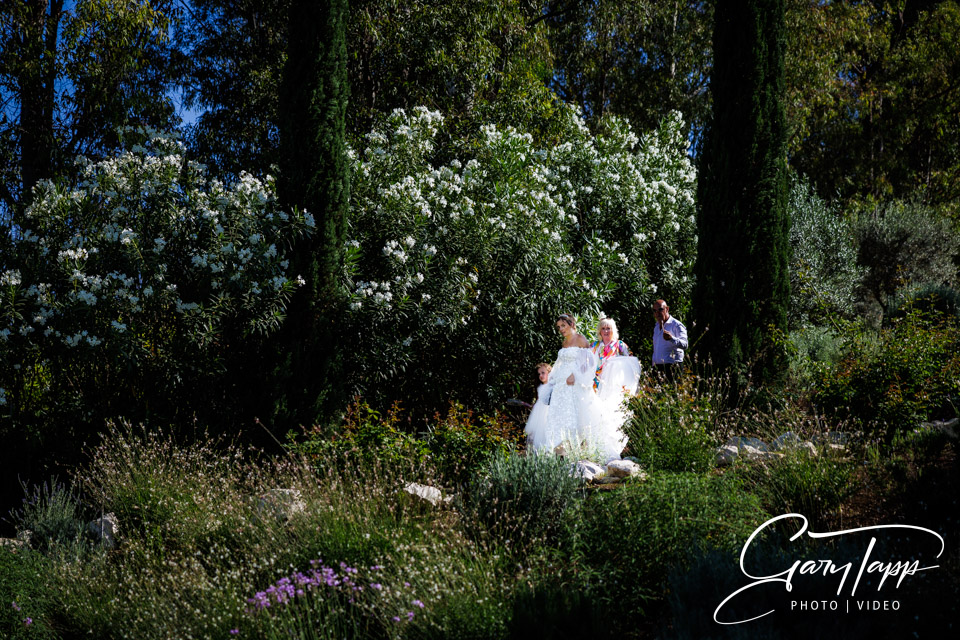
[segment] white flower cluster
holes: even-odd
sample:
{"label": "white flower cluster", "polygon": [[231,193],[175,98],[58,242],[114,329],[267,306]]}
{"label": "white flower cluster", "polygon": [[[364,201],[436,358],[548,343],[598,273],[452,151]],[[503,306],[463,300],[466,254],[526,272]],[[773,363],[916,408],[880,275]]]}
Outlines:
{"label": "white flower cluster", "polygon": [[[352,282],[349,321],[364,329],[372,344],[359,358],[390,359],[398,373],[408,365],[431,369],[410,350],[397,361],[396,344],[404,344],[411,333],[435,331],[436,326],[457,333],[457,350],[484,349],[481,342],[495,338],[496,317],[515,325],[519,318],[536,318],[535,309],[597,309],[615,300],[644,319],[652,295],[659,290],[679,298],[688,296],[696,241],[693,204],[696,175],[688,156],[679,114],[669,114],[659,129],[640,137],[624,121],[606,120],[603,135],[593,135],[574,109],[567,112],[561,141],[539,149],[530,133],[490,124],[483,126],[477,139],[459,147],[461,157],[435,164],[429,155],[444,123],[440,115],[421,108],[410,114],[396,110],[383,125],[366,136],[366,148],[352,155],[354,172],[347,275]],[[431,344],[438,336],[425,332],[410,344]],[[462,158],[462,149],[470,149],[470,158]]]}
{"label": "white flower cluster", "polygon": [[[128,359],[133,364],[169,351],[163,340],[187,341],[198,359],[219,343],[214,339],[228,317],[250,323],[276,317],[302,279],[289,271],[289,262],[281,250],[315,224],[310,214],[281,212],[275,196],[272,178],[262,181],[244,173],[232,187],[207,177],[203,166],[182,157],[183,145],[174,138],[144,129],[125,129],[122,137],[139,141],[129,151],[97,163],[81,158],[79,183],[72,189],[46,181],[39,184],[18,233],[10,233],[19,268],[0,273],[0,285],[15,288],[0,298],[0,335],[5,348],[0,353],[5,365],[19,363],[28,353],[61,354],[65,346],[74,358],[106,349]],[[0,384],[8,385],[0,372]]]}

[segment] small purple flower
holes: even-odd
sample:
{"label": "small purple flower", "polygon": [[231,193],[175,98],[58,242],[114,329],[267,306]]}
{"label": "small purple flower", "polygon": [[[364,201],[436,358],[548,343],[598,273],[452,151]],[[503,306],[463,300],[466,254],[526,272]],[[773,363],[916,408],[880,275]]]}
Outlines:
{"label": "small purple flower", "polygon": [[27,616],[24,620],[24,625],[26,626],[30,626],[33,622],[32,618],[28,617]]}
{"label": "small purple flower", "polygon": [[411,586],[409,582],[405,582],[403,583],[405,588],[409,588]]}
{"label": "small purple flower", "polygon": [[391,619],[395,622],[399,623],[401,620],[399,616],[395,616]]}
{"label": "small purple flower", "polygon": [[382,590],[382,585],[379,583],[373,583],[369,585],[371,588],[380,591],[378,590]]}
{"label": "small purple flower", "polygon": [[21,612],[21,607],[14,601],[13,600],[12,605],[13,609],[19,612],[20,610]]}
{"label": "small purple flower", "polygon": [[412,603],[413,605],[418,607],[422,609],[425,605],[419,599],[415,599]]}
{"label": "small purple flower", "polygon": [[412,621],[415,615],[413,611],[410,611],[406,613],[408,621]]}
{"label": "small purple flower", "polygon": [[239,629],[235,628],[229,631],[230,635],[238,635],[239,633]]}

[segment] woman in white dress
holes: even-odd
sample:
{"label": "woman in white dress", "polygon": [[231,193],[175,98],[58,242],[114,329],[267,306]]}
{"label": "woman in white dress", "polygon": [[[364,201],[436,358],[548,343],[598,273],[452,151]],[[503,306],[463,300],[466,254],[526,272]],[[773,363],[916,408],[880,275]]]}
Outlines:
{"label": "woman in white dress", "polygon": [[549,382],[553,386],[542,434],[533,450],[539,452],[554,452],[559,445],[564,445],[564,451],[570,453],[583,447],[593,448],[597,439],[595,433],[600,427],[600,408],[593,387],[593,379],[598,363],[596,357],[590,349],[588,340],[576,331],[576,322],[570,314],[561,314],[556,321],[556,328],[565,339],[549,377]]}
{"label": "woman in white dress", "polygon": [[607,458],[619,458],[627,440],[621,429],[627,418],[623,403],[625,396],[636,394],[640,374],[640,365],[636,357],[630,356],[628,347],[619,337],[615,321],[611,318],[602,318],[598,325],[597,332],[598,340],[593,342],[590,347],[598,358],[599,362],[594,379],[594,385],[601,408],[601,418],[599,434],[599,447]]}

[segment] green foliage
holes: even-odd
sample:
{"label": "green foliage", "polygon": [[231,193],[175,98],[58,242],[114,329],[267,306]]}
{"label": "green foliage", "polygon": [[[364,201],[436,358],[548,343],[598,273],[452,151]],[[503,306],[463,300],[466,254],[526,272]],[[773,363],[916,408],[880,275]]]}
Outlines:
{"label": "green foliage", "polygon": [[48,580],[53,564],[40,553],[25,549],[13,550],[5,546],[0,546],[0,610],[0,636],[11,640],[52,639],[61,637],[54,630],[51,620],[56,611],[56,603]]}
{"label": "green foliage", "polygon": [[244,171],[260,176],[270,173],[279,160],[278,109],[281,77],[286,58],[287,33],[289,25],[290,0],[279,0],[237,3],[230,0],[191,0],[191,9],[178,24],[177,38],[182,52],[182,86],[184,106],[200,113],[197,120],[185,130],[185,136],[193,152],[211,166],[213,172],[227,179],[236,179]]}
{"label": "green foliage", "polygon": [[637,395],[629,400],[630,417],[623,429],[628,438],[628,449],[644,468],[651,471],[706,472],[714,466],[715,451],[723,429],[722,419],[731,385],[729,379],[718,376],[703,376],[689,371],[674,383],[661,386],[652,381],[639,387]]}
{"label": "green foliage", "polygon": [[[355,0],[350,3],[346,30],[348,91],[351,99],[346,124],[348,135],[358,139],[376,121],[391,110],[425,104],[445,112],[459,131],[474,130],[486,122],[516,126],[545,138],[555,135],[560,105],[544,83],[552,74],[551,58],[538,6],[509,0],[401,2],[393,0]],[[184,89],[190,106],[205,109],[188,136],[200,156],[209,159],[223,175],[238,176],[242,169],[261,176],[281,160],[277,127],[282,114],[278,106],[279,87],[290,35],[290,0],[234,2],[222,0],[198,0],[182,23],[186,77]]]}
{"label": "green foliage", "polygon": [[[247,175],[229,188],[209,176],[202,165],[186,159],[180,141],[149,129],[123,130],[125,150],[100,163],[83,160],[80,177],[73,183],[40,182],[18,228],[4,226],[3,234],[12,238],[12,263],[0,272],[0,433],[30,446],[45,463],[76,461],[79,442],[112,417],[173,422],[200,416],[219,426],[256,411],[261,400],[261,361],[264,338],[279,327],[288,300],[301,281],[289,266],[290,244],[312,228],[311,216],[281,211],[274,196],[272,180],[260,182]],[[19,445],[4,450],[3,469],[23,469],[30,461],[11,457]]]}
{"label": "green foliage", "polygon": [[305,430],[301,436],[293,432],[288,433],[288,447],[291,451],[321,462],[331,459],[340,459],[367,464],[382,462],[406,464],[428,475],[436,474],[445,484],[456,485],[465,482],[493,455],[505,455],[518,446],[522,433],[500,413],[477,415],[452,401],[445,415],[438,412],[426,422],[426,430],[418,434],[411,422],[413,416],[405,415],[398,401],[383,415],[358,397],[348,408],[341,424],[334,431],[318,426]]}
{"label": "green foliage", "polygon": [[280,352],[274,378],[275,413],[280,424],[309,424],[332,415],[350,395],[341,393],[337,337],[333,327],[342,312],[343,298],[339,281],[343,266],[344,246],[350,202],[350,161],[347,155],[346,122],[348,88],[346,36],[348,1],[293,0],[290,7],[287,55],[279,97],[280,173],[277,196],[289,209],[309,212],[317,218],[316,233],[298,240],[291,254],[292,267],[306,280],[303,288],[292,299],[288,318],[276,346]]}
{"label": "green foliage", "polygon": [[681,112],[696,138],[701,134],[709,115],[711,95],[706,89],[711,63],[711,38],[713,4],[693,1],[665,3],[648,0],[603,0],[595,2],[547,2],[544,9],[555,74],[548,80],[550,86],[564,102],[575,104],[598,120],[607,113],[627,118],[639,128],[655,127],[665,111],[675,109]]}
{"label": "green foliage", "polygon": [[854,221],[854,229],[858,250],[858,264],[865,269],[863,287],[873,302],[883,309],[899,289],[923,283],[950,284],[956,282],[957,268],[954,260],[960,253],[960,239],[952,222],[935,214],[931,209],[917,203],[889,202],[860,214]]}
{"label": "green foliage", "polygon": [[69,489],[54,478],[31,490],[24,484],[25,496],[22,507],[11,512],[11,519],[18,532],[31,531],[30,546],[41,551],[60,545],[68,545],[77,541],[86,532],[78,497]]}
{"label": "green foliage", "polygon": [[443,480],[456,484],[466,483],[491,457],[500,458],[509,454],[519,446],[522,435],[514,424],[508,421],[505,416],[499,413],[474,417],[473,412],[465,409],[460,403],[452,402],[445,416],[436,413],[420,441],[429,453],[431,461]]}
{"label": "green foliage", "polygon": [[857,252],[851,223],[844,217],[837,206],[829,204],[816,194],[809,182],[795,178],[791,186],[788,205],[790,220],[790,243],[792,250],[790,269],[790,282],[791,300],[789,316],[790,327],[807,327],[811,325],[821,325],[837,316],[850,319],[856,312],[856,304],[864,269],[857,262]]}
{"label": "green foliage", "polygon": [[888,0],[866,3],[788,0],[787,109],[792,126],[789,150],[792,166],[809,177],[822,195],[844,199],[876,202],[921,192],[926,203],[949,211],[960,193],[957,113],[960,109],[960,89],[951,81],[960,59],[960,8],[955,1],[901,4]]}
{"label": "green foliage", "polygon": [[790,252],[786,157],[786,122],[783,108],[785,31],[782,1],[759,0],[748,3],[721,3],[714,11],[713,116],[705,135],[698,186],[698,237],[710,241],[699,242],[693,305],[696,322],[706,330],[702,345],[720,367],[731,367],[744,377],[737,382],[744,385],[746,374],[753,372],[761,383],[777,382],[782,376],[785,353],[777,341],[777,333],[786,329],[790,292],[789,256]]}
{"label": "green foliage", "polygon": [[805,448],[785,448],[783,458],[765,461],[745,462],[738,471],[746,476],[751,490],[760,497],[763,507],[772,514],[797,513],[807,516],[815,530],[821,530],[829,517],[835,514],[836,510],[857,488],[854,477],[857,464],[846,451],[833,450],[825,441],[817,449],[817,454],[812,454]]}
{"label": "green foliage", "polygon": [[880,330],[879,338],[874,345],[869,335],[853,335],[845,355],[837,364],[824,363],[819,366],[814,381],[814,401],[829,411],[850,416],[872,435],[878,435],[888,442],[899,432],[915,428],[921,421],[954,413],[951,403],[959,391],[960,358],[957,354],[960,341],[960,329],[955,318],[922,313],[915,310],[892,322],[892,326]]}
{"label": "green foliage", "polygon": [[948,316],[960,316],[960,291],[948,285],[932,283],[921,283],[914,286],[910,286],[900,289],[888,302],[885,312],[885,317],[889,319],[901,318],[914,309],[925,313]]}
{"label": "green foliage", "polygon": [[531,363],[553,357],[557,344],[552,323],[559,309],[595,318],[601,310],[618,320],[623,336],[649,334],[648,305],[658,295],[687,300],[695,240],[693,232],[693,173],[676,113],[641,141],[623,121],[607,120],[602,134],[592,136],[578,116],[566,112],[561,143],[545,148],[536,145],[531,134],[486,124],[478,137],[444,149],[451,124],[438,113],[419,107],[411,114],[398,111],[369,135],[354,162],[355,185],[345,283],[351,294],[350,310],[343,320],[345,340],[360,343],[346,362],[345,384],[381,406],[398,397],[428,411],[444,406],[452,398],[488,412],[512,394],[516,381],[528,377]]}
{"label": "green foliage", "polygon": [[515,544],[523,545],[556,538],[562,526],[564,513],[578,495],[582,481],[571,472],[571,463],[554,455],[526,455],[511,454],[494,456],[466,488],[461,499],[461,509],[471,521],[482,524],[488,532],[500,539],[508,539]]}
{"label": "green foliage", "polygon": [[591,575],[602,580],[602,584],[591,583],[599,590],[598,598],[605,602],[612,614],[626,616],[618,622],[627,629],[637,619],[650,600],[662,597],[663,585],[670,567],[684,564],[693,550],[717,548],[730,551],[739,548],[756,527],[767,519],[756,496],[744,491],[741,483],[729,473],[721,476],[689,473],[653,473],[644,483],[626,485],[622,490],[593,495],[571,519],[573,558]]}
{"label": "green foliage", "polygon": [[77,155],[98,156],[115,146],[117,128],[131,123],[169,128],[177,121],[169,100],[164,98],[175,75],[172,43],[168,36],[179,15],[170,2],[148,2],[144,0],[82,0],[66,3],[58,0],[51,2],[6,2],[0,12],[0,94],[4,95],[5,110],[0,122],[0,210],[21,214],[30,197],[30,190],[39,181],[73,173],[72,163]]}

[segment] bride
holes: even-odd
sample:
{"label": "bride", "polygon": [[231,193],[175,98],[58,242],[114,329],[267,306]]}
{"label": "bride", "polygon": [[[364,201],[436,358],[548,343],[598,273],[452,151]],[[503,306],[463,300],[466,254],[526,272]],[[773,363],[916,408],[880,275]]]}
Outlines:
{"label": "bride", "polygon": [[[548,412],[540,425],[541,432],[533,438],[535,452],[553,453],[561,444],[567,453],[579,449],[584,445],[590,450],[600,444],[601,410],[593,385],[598,360],[586,338],[577,332],[575,319],[570,314],[562,314],[556,318],[556,327],[564,339],[556,361],[549,376],[549,382],[552,386]],[[612,455],[602,451],[605,456],[619,458],[619,451]]]}

